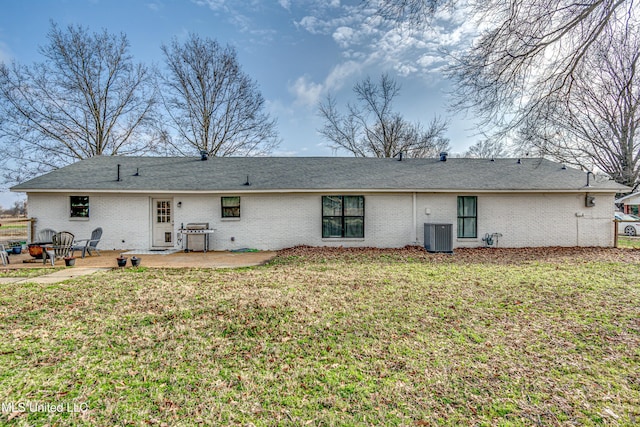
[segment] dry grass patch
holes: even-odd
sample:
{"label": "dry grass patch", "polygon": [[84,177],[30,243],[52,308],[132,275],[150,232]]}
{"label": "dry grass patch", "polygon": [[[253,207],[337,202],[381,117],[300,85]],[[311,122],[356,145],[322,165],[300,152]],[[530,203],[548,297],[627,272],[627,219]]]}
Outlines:
{"label": "dry grass patch", "polygon": [[60,270],[65,267],[47,268],[7,268],[3,268],[0,265],[0,278],[12,278],[16,277],[21,278],[23,277],[28,278],[36,277],[52,273]]}
{"label": "dry grass patch", "polygon": [[87,412],[61,413],[5,411],[0,420],[11,424],[102,425],[420,425],[632,425],[640,421],[640,319],[640,271],[638,262],[616,262],[619,252],[568,254],[542,262],[512,251],[511,261],[504,260],[508,252],[476,251],[481,262],[461,262],[473,253],[461,251],[452,256],[431,255],[414,248],[396,251],[359,250],[325,250],[299,248],[284,252],[268,266],[237,270],[158,270],[116,271],[55,285],[0,285],[0,402],[76,403],[86,405]]}

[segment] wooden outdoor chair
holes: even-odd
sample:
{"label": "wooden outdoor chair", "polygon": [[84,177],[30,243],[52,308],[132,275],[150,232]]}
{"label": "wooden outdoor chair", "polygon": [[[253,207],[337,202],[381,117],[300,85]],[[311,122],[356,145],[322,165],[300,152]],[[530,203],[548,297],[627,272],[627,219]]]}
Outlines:
{"label": "wooden outdoor chair", "polygon": [[53,267],[55,264],[55,259],[63,258],[71,255],[74,238],[73,234],[69,232],[60,232],[52,235],[52,245],[43,247],[43,264],[45,264],[49,258]]}
{"label": "wooden outdoor chair", "polygon": [[72,248],[72,257],[76,250],[82,251],[82,258],[84,258],[87,253],[91,256],[93,255],[92,252],[96,252],[99,256],[100,253],[96,246],[100,241],[103,230],[100,226],[92,231],[90,239],[83,239],[75,241]]}

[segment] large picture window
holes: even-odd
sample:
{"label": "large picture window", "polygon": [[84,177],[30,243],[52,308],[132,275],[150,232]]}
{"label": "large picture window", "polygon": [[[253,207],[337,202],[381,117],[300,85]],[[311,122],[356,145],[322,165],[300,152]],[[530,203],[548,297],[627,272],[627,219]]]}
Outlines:
{"label": "large picture window", "polygon": [[89,218],[89,196],[70,196],[70,218]]}
{"label": "large picture window", "polygon": [[364,196],[322,196],[322,238],[364,238]]}
{"label": "large picture window", "polygon": [[240,197],[221,197],[222,214],[222,218],[240,218]]}
{"label": "large picture window", "polygon": [[457,234],[458,238],[477,238],[477,196],[459,196],[457,199]]}

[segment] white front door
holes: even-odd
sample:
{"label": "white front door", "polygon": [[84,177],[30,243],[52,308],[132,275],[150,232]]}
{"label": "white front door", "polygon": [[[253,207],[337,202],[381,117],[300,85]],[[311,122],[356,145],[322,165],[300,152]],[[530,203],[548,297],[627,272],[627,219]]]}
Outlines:
{"label": "white front door", "polygon": [[153,247],[173,247],[173,222],[172,199],[152,199],[152,215],[153,219],[152,242]]}

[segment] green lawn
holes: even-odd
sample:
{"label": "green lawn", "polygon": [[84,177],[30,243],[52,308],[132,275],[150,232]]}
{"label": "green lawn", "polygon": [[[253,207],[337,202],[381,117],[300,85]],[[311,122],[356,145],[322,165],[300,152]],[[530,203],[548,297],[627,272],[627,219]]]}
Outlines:
{"label": "green lawn", "polygon": [[619,236],[618,239],[618,247],[623,248],[636,248],[640,249],[640,238],[636,237]]}
{"label": "green lawn", "polygon": [[[5,404],[0,423],[12,425],[170,425],[421,426],[638,425],[640,415],[640,263],[575,258],[556,261],[517,260],[461,262],[459,256],[397,255],[389,251],[371,254],[347,251],[329,256],[281,256],[267,266],[236,270],[195,270],[147,269],[103,273],[55,285],[0,285],[0,403]],[[27,405],[25,412],[11,410],[10,403]]]}

